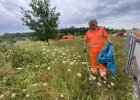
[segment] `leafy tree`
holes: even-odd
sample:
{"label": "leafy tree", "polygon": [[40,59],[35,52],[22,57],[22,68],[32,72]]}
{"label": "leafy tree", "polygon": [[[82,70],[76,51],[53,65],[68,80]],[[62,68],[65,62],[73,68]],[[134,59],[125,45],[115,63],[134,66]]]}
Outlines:
{"label": "leafy tree", "polygon": [[48,40],[56,37],[57,33],[58,22],[60,14],[60,13],[55,11],[56,9],[56,7],[51,8],[50,0],[31,0],[29,4],[29,5],[31,8],[31,10],[28,10],[26,11],[22,8],[21,7],[22,11],[21,11],[23,14],[23,18],[20,19],[22,20],[24,25],[28,26],[30,29],[34,31],[36,36],[37,36],[37,39],[45,41],[49,42],[48,41]]}

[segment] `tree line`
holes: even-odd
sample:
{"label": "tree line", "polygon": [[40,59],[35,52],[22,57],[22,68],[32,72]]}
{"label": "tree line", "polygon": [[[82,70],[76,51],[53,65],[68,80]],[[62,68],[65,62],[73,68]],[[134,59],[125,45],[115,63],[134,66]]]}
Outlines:
{"label": "tree line", "polygon": [[[61,34],[62,35],[66,35],[71,34],[75,36],[78,35],[85,35],[89,28],[87,27],[80,27],[78,28],[73,26],[68,28],[57,29],[57,31],[56,36],[57,34],[56,38],[57,37]],[[27,37],[36,37],[36,33],[34,32],[26,32],[20,33],[21,32],[17,33],[5,33],[2,35],[0,37],[7,38],[7,37],[16,38],[21,38],[24,37],[22,38]],[[110,28],[112,29],[109,28],[105,28],[108,34],[114,34],[118,32],[126,32],[126,30],[124,29],[116,29]]]}

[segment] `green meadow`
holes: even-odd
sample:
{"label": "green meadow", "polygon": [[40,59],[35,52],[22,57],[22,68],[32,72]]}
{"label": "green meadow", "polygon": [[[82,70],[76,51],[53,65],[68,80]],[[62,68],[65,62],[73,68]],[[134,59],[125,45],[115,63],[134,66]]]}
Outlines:
{"label": "green meadow", "polygon": [[[50,40],[50,44],[48,46],[47,42],[37,41],[18,41],[14,43],[2,42],[0,50],[0,100],[135,100],[133,93],[132,85],[133,81],[131,77],[126,77],[124,71],[127,62],[126,49],[126,42],[127,42],[125,38],[112,38],[115,50],[114,54],[117,66],[117,77],[114,79],[108,70],[107,75],[107,80],[101,80],[99,76],[100,75],[96,75],[97,79],[96,80],[96,84],[91,84],[90,78],[88,74],[87,68],[86,61],[83,51],[83,38],[80,36],[76,36],[73,41],[58,41]],[[91,63],[89,53],[89,47],[87,54],[88,62],[91,66]]]}

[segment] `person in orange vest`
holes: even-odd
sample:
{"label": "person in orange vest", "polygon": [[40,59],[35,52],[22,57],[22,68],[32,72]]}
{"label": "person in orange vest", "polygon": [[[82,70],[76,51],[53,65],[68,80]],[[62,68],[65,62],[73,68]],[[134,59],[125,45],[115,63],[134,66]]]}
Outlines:
{"label": "person in orange vest", "polygon": [[[93,19],[89,21],[89,29],[86,34],[84,38],[84,53],[86,53],[86,43],[89,42],[90,50],[90,55],[92,63],[92,73],[95,74],[97,73],[97,62],[96,58],[97,58],[99,53],[104,49],[105,41],[105,40],[109,43],[111,43],[111,40],[110,40],[106,31],[104,27],[99,27],[98,28],[96,19]],[[106,67],[104,65],[100,64],[99,65],[99,70],[100,76],[106,77]]]}

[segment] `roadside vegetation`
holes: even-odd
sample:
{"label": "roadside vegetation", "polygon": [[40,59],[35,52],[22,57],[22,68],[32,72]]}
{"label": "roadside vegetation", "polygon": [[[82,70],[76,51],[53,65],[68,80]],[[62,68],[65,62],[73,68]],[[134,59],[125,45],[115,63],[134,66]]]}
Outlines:
{"label": "roadside vegetation", "polygon": [[[91,84],[87,70],[87,67],[83,51],[83,38],[80,36],[75,36],[75,39],[72,41],[58,41],[50,40],[50,46],[47,42],[37,41],[18,41],[10,43],[8,42],[0,42],[0,49],[0,99],[25,100],[35,100],[33,99],[42,100],[99,100],[134,100],[132,88],[132,78],[127,78],[124,73],[124,69],[127,61],[125,46],[126,47],[126,38],[112,38],[115,48],[115,57],[117,65],[117,76],[115,80],[108,71],[107,73],[107,80],[101,80],[97,74],[96,84]],[[89,52],[87,52],[89,64],[91,63],[90,61]]]}

